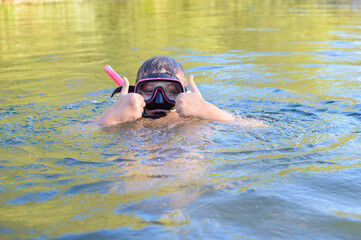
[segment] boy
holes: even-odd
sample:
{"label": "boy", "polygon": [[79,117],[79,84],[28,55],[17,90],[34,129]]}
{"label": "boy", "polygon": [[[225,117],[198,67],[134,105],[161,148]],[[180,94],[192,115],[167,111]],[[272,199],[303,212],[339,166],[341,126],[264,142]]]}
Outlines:
{"label": "boy", "polygon": [[137,119],[142,117],[149,117],[153,118],[177,116],[183,118],[198,118],[219,121],[230,122],[235,120],[234,116],[204,100],[196,85],[193,80],[193,76],[190,76],[188,80],[190,92],[185,92],[183,87],[187,86],[186,72],[181,64],[172,58],[165,56],[155,56],[145,61],[139,69],[137,75],[135,92],[129,93],[129,80],[124,76],[124,85],[121,90],[117,102],[97,119],[96,123],[100,125],[112,125]]}

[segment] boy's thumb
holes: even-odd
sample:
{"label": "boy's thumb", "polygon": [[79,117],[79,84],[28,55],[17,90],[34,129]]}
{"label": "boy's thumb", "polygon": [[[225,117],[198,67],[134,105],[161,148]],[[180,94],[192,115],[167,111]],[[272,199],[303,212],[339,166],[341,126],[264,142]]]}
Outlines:
{"label": "boy's thumb", "polygon": [[129,88],[129,82],[127,78],[125,77],[123,77],[124,83],[124,84],[121,90],[120,95],[124,95],[128,94]]}
{"label": "boy's thumb", "polygon": [[202,96],[199,90],[198,89],[198,88],[195,83],[193,79],[193,75],[192,74],[189,78],[189,83],[190,89],[192,93],[195,93],[201,96]]}

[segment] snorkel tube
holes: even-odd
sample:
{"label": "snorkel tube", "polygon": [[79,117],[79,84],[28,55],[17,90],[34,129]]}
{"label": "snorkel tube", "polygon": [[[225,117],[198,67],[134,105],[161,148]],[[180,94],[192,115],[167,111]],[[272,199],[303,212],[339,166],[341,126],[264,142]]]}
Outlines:
{"label": "snorkel tube", "polygon": [[110,65],[106,65],[104,68],[105,72],[120,86],[123,86],[124,84],[124,82],[118,74],[114,71]]}
{"label": "snorkel tube", "polygon": [[[116,82],[119,87],[116,88],[113,92],[111,96],[112,98],[117,92],[118,94],[121,90],[124,84],[124,80],[114,71],[110,65],[106,65],[104,68],[104,71]],[[134,86],[130,85],[128,91],[129,93],[134,92]]]}

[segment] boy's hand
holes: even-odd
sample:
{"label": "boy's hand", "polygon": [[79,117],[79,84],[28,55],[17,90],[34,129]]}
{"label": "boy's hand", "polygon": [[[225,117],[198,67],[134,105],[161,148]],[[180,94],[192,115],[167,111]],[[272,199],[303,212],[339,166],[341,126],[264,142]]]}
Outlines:
{"label": "boy's hand", "polygon": [[140,94],[134,93],[128,93],[129,87],[129,83],[128,79],[124,77],[124,84],[122,89],[119,95],[117,102],[102,115],[96,122],[102,125],[111,125],[123,122],[134,120],[141,117],[143,110],[145,106],[144,98]]}
{"label": "boy's hand", "polygon": [[145,104],[143,96],[137,93],[128,93],[129,89],[129,83],[128,79],[124,76],[124,85],[121,91],[117,101],[114,106],[115,110],[116,109],[120,116],[122,120],[128,121],[130,120],[134,120],[141,117],[142,115],[143,110],[146,104]]}
{"label": "boy's hand", "polygon": [[176,101],[176,111],[179,115],[181,117],[197,117],[204,118],[204,113],[205,109],[204,108],[207,103],[203,98],[194,81],[193,80],[193,76],[190,76],[189,80],[189,84],[191,92],[185,92],[178,95],[175,101]]}
{"label": "boy's hand", "polygon": [[194,117],[212,120],[219,121],[233,121],[235,120],[234,116],[225,111],[222,110],[208,102],[204,100],[194,81],[193,80],[193,76],[190,76],[189,80],[189,84],[191,92],[185,92],[178,95],[176,99],[176,111],[180,117]]}

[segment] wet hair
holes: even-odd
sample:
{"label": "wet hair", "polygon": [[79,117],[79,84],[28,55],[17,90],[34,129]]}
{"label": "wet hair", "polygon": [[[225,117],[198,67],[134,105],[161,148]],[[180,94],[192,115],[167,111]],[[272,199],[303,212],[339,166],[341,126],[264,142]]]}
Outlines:
{"label": "wet hair", "polygon": [[186,73],[182,65],[171,57],[161,55],[159,56],[155,56],[145,61],[138,70],[137,77],[136,81],[137,81],[143,78],[147,75],[153,73],[159,73],[164,69],[165,69],[167,74],[171,75],[173,78],[176,74],[180,74],[180,79],[185,85],[186,81]]}

